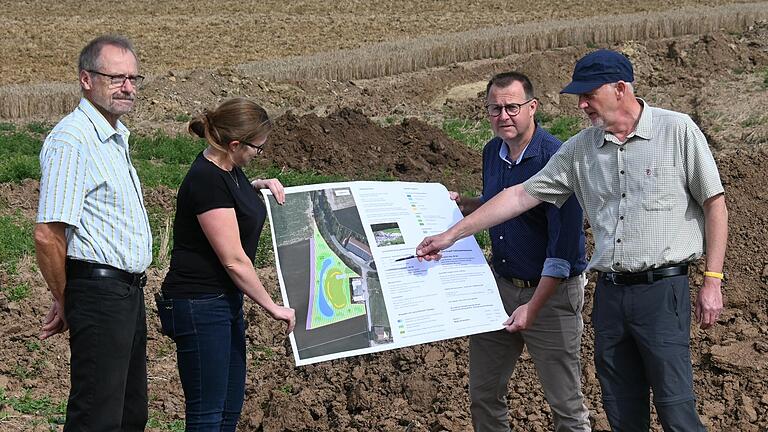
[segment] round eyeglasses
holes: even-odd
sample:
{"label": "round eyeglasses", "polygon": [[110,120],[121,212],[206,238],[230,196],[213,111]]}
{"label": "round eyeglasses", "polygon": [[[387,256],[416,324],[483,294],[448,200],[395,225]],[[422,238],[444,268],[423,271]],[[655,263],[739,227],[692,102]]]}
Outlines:
{"label": "round eyeglasses", "polygon": [[522,107],[536,99],[532,98],[520,104],[512,103],[504,105],[490,104],[485,105],[488,115],[492,117],[497,117],[501,115],[502,109],[506,112],[508,116],[513,117],[519,114]]}

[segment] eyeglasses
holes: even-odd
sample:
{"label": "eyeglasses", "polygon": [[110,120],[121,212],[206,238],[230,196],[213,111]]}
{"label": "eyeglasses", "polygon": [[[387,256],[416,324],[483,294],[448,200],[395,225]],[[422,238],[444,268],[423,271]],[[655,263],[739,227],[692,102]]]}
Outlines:
{"label": "eyeglasses", "polygon": [[145,77],[141,75],[132,76],[120,74],[116,75],[108,74],[93,70],[87,70],[88,72],[97,74],[106,77],[110,79],[109,85],[112,87],[122,87],[125,83],[126,80],[130,81],[131,85],[137,88],[140,87]]}
{"label": "eyeglasses", "polygon": [[264,149],[264,144],[260,145],[257,145],[244,141],[241,140],[240,143],[244,144],[256,150],[256,154],[259,155],[263,153]]}
{"label": "eyeglasses", "polygon": [[513,117],[519,114],[522,107],[536,99],[532,98],[520,104],[512,103],[504,105],[490,104],[485,105],[488,115],[493,117],[497,117],[501,115],[502,109],[506,112],[508,116]]}

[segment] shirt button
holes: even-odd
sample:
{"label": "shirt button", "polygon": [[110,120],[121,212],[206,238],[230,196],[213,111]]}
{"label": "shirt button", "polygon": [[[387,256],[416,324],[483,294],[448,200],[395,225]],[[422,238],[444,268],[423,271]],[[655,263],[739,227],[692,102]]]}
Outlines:
{"label": "shirt button", "polygon": [[621,239],[617,239],[616,241],[617,243],[621,243]]}
{"label": "shirt button", "polygon": [[622,198],[625,198],[626,196],[625,192],[624,194],[623,192],[621,195]]}
{"label": "shirt button", "polygon": [[624,220],[624,216],[620,216],[619,220],[620,218],[620,220]]}
{"label": "shirt button", "polygon": [[625,172],[624,170],[621,170],[620,173],[621,174],[623,175]]}
{"label": "shirt button", "polygon": [[503,240],[503,236],[499,236],[499,239],[502,240]]}
{"label": "shirt button", "polygon": [[507,261],[504,259],[502,259],[501,262],[504,263]]}
{"label": "shirt button", "polygon": [[625,150],[623,149],[625,148],[621,147],[620,146],[619,151],[623,152]]}
{"label": "shirt button", "polygon": [[615,265],[617,268],[620,267],[621,263],[620,262],[616,262]]}

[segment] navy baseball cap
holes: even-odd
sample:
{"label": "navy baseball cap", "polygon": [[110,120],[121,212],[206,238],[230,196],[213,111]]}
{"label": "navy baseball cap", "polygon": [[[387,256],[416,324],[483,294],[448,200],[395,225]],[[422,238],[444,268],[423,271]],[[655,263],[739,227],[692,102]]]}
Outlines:
{"label": "navy baseball cap", "polygon": [[572,77],[572,81],[559,93],[580,94],[588,93],[606,83],[612,83],[620,81],[630,82],[634,81],[633,67],[629,60],[622,54],[615,51],[602,49],[590,53],[584,56],[576,63]]}

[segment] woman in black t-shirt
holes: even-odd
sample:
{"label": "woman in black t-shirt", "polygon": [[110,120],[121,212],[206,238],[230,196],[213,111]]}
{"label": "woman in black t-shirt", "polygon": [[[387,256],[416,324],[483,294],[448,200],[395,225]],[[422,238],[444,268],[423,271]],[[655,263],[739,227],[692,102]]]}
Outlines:
{"label": "woman in black t-shirt", "polygon": [[287,322],[287,333],[291,332],[295,324],[295,310],[275,304],[260,281],[253,267],[259,237],[266,218],[266,208],[256,189],[268,188],[281,205],[285,198],[282,184],[277,179],[249,181],[241,168],[262,152],[272,126],[265,111],[258,105],[241,97],[225,101],[213,111],[203,113],[189,123],[189,132],[207,140],[208,146],[196,157],[178,191],[176,215],[174,221],[174,243],[169,271],[162,285],[162,295],[156,299],[164,335],[170,336],[176,343],[179,372],[186,399],[186,431],[199,430],[235,431],[243,403],[246,370],[245,331],[243,312],[243,293],[255,301],[274,318]]}

